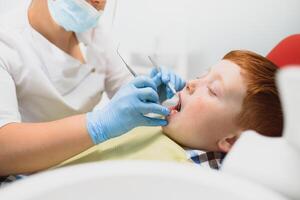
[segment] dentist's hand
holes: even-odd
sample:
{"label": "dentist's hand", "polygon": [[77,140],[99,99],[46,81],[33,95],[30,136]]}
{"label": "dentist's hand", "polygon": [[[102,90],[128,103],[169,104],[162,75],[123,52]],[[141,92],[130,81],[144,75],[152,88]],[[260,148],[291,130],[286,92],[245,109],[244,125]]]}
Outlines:
{"label": "dentist's hand", "polygon": [[168,86],[167,87],[168,82],[169,82],[175,86],[175,90],[178,91],[180,91],[185,87],[186,83],[183,79],[167,68],[161,67],[161,73],[155,68],[152,69],[150,75],[150,76],[154,81],[155,79],[156,86],[158,87],[158,91],[160,102],[162,102],[173,97],[174,95]]}
{"label": "dentist's hand", "polygon": [[100,110],[94,111],[87,114],[87,129],[95,145],[98,144],[111,138],[119,136],[138,126],[167,126],[167,121],[163,119],[150,118],[143,115],[150,113],[154,113],[166,116],[170,113],[169,109],[158,104],[159,103],[159,99],[156,86],[154,80],[147,77],[137,77],[131,82],[120,89],[111,100],[106,107]]}

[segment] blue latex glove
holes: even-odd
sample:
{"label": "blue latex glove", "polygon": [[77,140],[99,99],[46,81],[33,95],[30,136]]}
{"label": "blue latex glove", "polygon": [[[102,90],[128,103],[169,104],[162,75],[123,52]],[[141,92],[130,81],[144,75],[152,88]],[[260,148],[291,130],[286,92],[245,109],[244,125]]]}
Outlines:
{"label": "blue latex glove", "polygon": [[154,113],[165,116],[169,115],[169,109],[158,104],[159,102],[159,98],[157,92],[157,88],[155,84],[159,79],[158,76],[151,78],[147,77],[137,77],[131,82],[120,89],[111,100],[103,109],[91,112],[87,114],[87,129],[95,145],[98,144],[111,138],[119,136],[138,126],[167,126],[167,121],[163,119],[151,118],[144,116],[149,113]]}
{"label": "blue latex glove", "polygon": [[150,77],[153,78],[155,77],[155,80],[154,78],[157,88],[158,86],[158,91],[160,102],[162,102],[173,97],[174,95],[170,89],[171,88],[167,87],[168,82],[171,82],[175,87],[175,89],[176,91],[180,91],[185,87],[186,83],[183,79],[167,68],[161,67],[161,73],[156,69],[158,68],[154,68],[151,70]]}

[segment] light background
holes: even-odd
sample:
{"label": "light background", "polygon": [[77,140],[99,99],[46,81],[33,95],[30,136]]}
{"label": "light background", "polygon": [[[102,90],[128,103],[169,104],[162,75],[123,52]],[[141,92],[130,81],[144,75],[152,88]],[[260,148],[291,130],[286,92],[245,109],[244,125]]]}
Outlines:
{"label": "light background", "polygon": [[[117,43],[121,43],[121,51],[124,55],[129,63],[133,65],[139,73],[145,73],[149,70],[145,66],[150,67],[150,63],[147,59],[148,54],[152,56],[161,64],[169,66],[186,78],[192,78],[221,59],[224,54],[233,49],[248,49],[259,53],[265,55],[283,38],[291,34],[300,33],[300,0],[211,0],[207,1],[201,0],[107,0],[108,3],[106,12],[102,19],[112,31]],[[0,13],[9,11],[13,7],[19,5],[26,0],[0,0]],[[114,10],[117,12],[113,21],[113,16]]]}
{"label": "light background", "polygon": [[175,69],[187,78],[192,78],[221,59],[228,51],[235,49],[247,49],[265,55],[282,39],[291,34],[300,33],[300,0],[208,0],[210,1],[199,0],[119,0],[114,30],[116,35],[120,38],[121,44],[128,48],[132,64],[140,65],[136,58],[137,54],[144,58],[144,54],[156,54],[162,58],[161,63],[176,67]]}

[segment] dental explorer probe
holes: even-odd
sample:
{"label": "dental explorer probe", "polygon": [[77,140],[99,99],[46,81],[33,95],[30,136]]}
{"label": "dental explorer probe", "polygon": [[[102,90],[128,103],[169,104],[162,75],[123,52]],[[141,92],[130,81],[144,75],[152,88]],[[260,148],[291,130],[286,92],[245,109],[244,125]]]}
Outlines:
{"label": "dental explorer probe", "polygon": [[[177,96],[177,93],[173,84],[169,81],[167,84],[167,85],[173,94],[173,95]],[[149,55],[148,57],[154,67],[156,67],[156,69],[159,70],[157,71],[161,73],[162,71],[160,66],[159,68],[159,66]]]}
{"label": "dental explorer probe", "polygon": [[119,52],[119,48],[120,44],[117,49],[117,53],[127,68],[131,74],[135,77],[137,77],[137,73],[129,66],[120,54]]}
{"label": "dental explorer probe", "polygon": [[[119,52],[119,48],[120,44],[117,49],[117,53],[118,55],[121,59],[131,74],[135,77],[136,77],[138,76],[136,72],[129,66],[120,54]],[[149,113],[145,115],[146,117],[157,118],[161,119],[163,116],[155,113]]]}

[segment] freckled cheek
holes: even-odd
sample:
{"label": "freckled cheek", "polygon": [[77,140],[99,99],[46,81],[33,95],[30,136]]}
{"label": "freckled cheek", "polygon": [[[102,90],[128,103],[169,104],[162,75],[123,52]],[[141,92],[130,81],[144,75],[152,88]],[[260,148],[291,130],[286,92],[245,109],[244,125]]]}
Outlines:
{"label": "freckled cheek", "polygon": [[212,123],[214,123],[215,119],[216,119],[219,112],[217,106],[214,101],[206,98],[202,98],[202,99],[199,98],[194,101],[185,108],[183,117],[182,118],[189,121],[190,127],[194,128],[192,129],[200,130],[204,129]]}
{"label": "freckled cheek", "polygon": [[185,132],[191,129],[195,129],[198,125],[199,127],[199,122],[201,122],[205,121],[206,116],[209,111],[206,100],[203,98],[196,98],[192,99],[185,99],[185,104],[181,111],[176,115],[172,117],[169,121],[169,125],[167,127],[163,127],[166,132],[170,132],[177,131],[175,132],[181,131]]}
{"label": "freckled cheek", "polygon": [[198,116],[209,111],[210,103],[204,98],[197,98],[192,101],[191,101],[184,107],[183,111],[185,115],[188,115],[192,117],[194,116]]}

